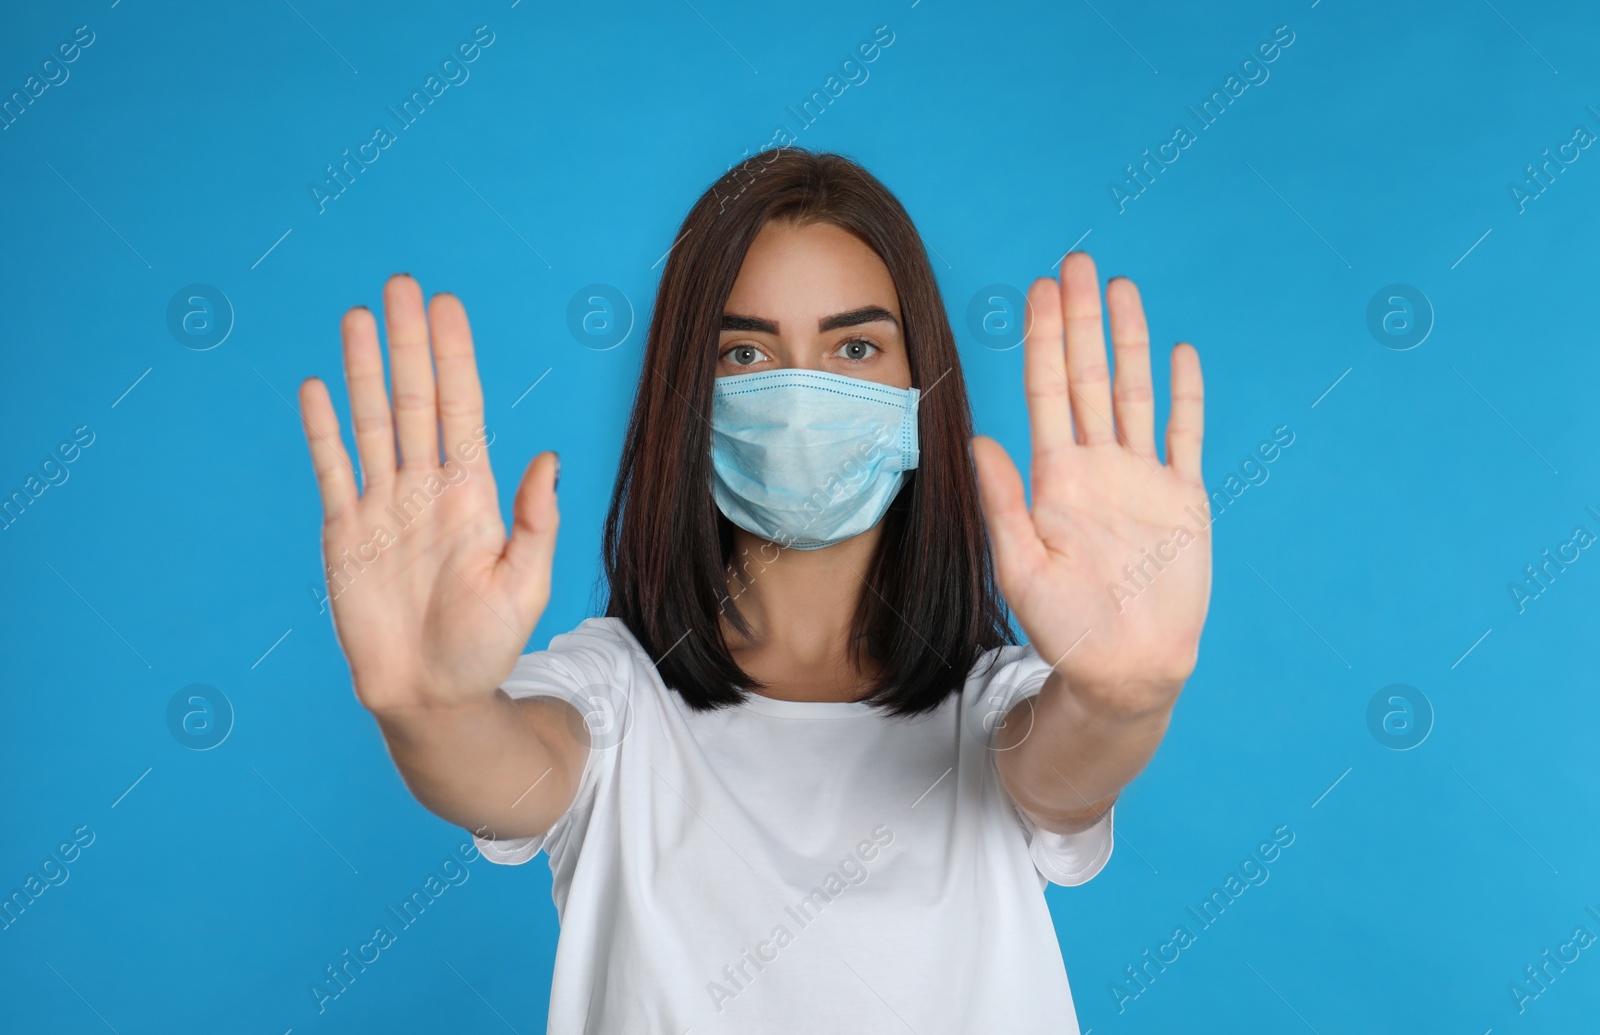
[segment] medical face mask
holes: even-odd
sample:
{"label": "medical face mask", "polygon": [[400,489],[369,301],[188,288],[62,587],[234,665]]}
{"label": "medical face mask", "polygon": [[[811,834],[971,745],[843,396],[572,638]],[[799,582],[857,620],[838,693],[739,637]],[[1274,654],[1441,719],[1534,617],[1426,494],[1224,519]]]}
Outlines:
{"label": "medical face mask", "polygon": [[867,531],[878,523],[904,482],[904,472],[917,468],[919,456],[916,414],[920,392],[819,371],[790,369],[720,377],[713,381],[712,489],[718,508],[736,526],[782,546],[809,551],[829,546]]}

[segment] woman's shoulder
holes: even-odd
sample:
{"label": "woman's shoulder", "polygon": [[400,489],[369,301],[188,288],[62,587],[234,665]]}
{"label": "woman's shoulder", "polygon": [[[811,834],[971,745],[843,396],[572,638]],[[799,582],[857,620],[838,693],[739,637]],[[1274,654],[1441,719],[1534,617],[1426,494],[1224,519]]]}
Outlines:
{"label": "woman's shoulder", "polygon": [[588,649],[621,656],[630,656],[642,649],[622,618],[598,616],[586,618],[569,631],[557,634],[550,639],[549,650],[556,651],[579,649]]}
{"label": "woman's shoulder", "polygon": [[638,680],[641,665],[650,666],[649,658],[621,618],[591,616],[572,629],[552,637],[547,648],[526,653],[518,658],[511,674],[501,686],[513,695],[536,692],[554,681],[571,690],[594,690],[605,688],[627,693]]}
{"label": "woman's shoulder", "polygon": [[1040,692],[1052,667],[1042,659],[1031,643],[1001,645],[984,652],[970,670],[962,692],[965,708],[1004,711],[1023,698]]}

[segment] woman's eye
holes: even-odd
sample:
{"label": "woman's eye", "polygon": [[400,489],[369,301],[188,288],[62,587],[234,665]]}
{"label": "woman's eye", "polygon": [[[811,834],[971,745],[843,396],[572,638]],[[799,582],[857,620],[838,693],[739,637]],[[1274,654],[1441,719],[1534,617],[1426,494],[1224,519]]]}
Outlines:
{"label": "woman's eye", "polygon": [[729,360],[733,365],[752,365],[763,358],[762,353],[754,347],[749,345],[741,345],[735,347],[725,354],[725,358]]}
{"label": "woman's eye", "polygon": [[863,339],[854,339],[841,345],[837,354],[848,360],[861,361],[868,358],[880,348],[876,345]]}

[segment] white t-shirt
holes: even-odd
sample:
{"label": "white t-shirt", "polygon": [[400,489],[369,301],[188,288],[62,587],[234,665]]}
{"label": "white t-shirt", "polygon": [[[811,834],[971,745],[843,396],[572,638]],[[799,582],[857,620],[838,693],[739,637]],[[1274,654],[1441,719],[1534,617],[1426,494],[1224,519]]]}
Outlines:
{"label": "white t-shirt", "polygon": [[620,618],[590,618],[543,650],[522,656],[503,687],[510,696],[555,695],[575,704],[594,732],[574,803],[544,837],[474,839],[489,861],[515,865],[547,851],[560,924],[549,1012],[551,1033],[863,1033],[1079,1035],[1060,946],[1043,892],[1046,883],[1081,885],[1102,870],[1113,849],[1112,810],[1081,834],[1059,835],[1036,829],[1012,803],[995,767],[992,732],[1011,703],[1040,690],[1049,668],[1030,645],[1001,647],[992,668],[982,663],[937,710],[909,719],[885,716],[862,702],[786,702],[754,695],[737,707],[697,713],[669,688]]}

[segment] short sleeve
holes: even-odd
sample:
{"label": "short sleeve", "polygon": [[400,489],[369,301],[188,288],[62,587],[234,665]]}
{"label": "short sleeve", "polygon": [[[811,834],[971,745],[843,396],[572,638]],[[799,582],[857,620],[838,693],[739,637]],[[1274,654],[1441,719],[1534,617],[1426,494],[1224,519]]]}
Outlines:
{"label": "short sleeve", "polygon": [[[1007,795],[1007,801],[1027,840],[1029,855],[1043,882],[1072,886],[1084,884],[1098,874],[1109,861],[1114,845],[1114,804],[1088,828],[1072,834],[1059,834],[1038,828]],[[1002,648],[986,676],[975,704],[983,714],[982,728],[991,738],[1016,704],[1041,692],[1051,668],[1030,644]]]}
{"label": "short sleeve", "polygon": [[1059,834],[1038,829],[1018,808],[1014,810],[1029,838],[1029,853],[1043,880],[1063,886],[1076,886],[1086,883],[1100,872],[1109,861],[1114,845],[1113,820],[1115,808],[1114,803],[1094,824],[1082,831],[1070,834]]}
{"label": "short sleeve", "polygon": [[576,817],[587,815],[605,768],[604,762],[628,720],[629,667],[627,649],[608,633],[605,619],[589,619],[571,632],[553,637],[548,649],[521,655],[501,688],[514,699],[532,696],[553,696],[569,702],[582,715],[589,730],[590,746],[573,802],[547,833],[531,837],[495,838],[474,833],[473,841],[485,859],[497,864],[520,865],[565,836]]}

